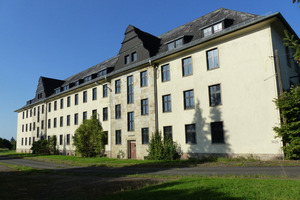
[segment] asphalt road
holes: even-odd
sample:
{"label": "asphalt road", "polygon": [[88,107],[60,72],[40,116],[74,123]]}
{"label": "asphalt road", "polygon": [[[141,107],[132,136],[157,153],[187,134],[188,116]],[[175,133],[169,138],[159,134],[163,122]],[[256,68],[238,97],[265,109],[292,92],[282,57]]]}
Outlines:
{"label": "asphalt road", "polygon": [[144,175],[262,175],[281,176],[285,176],[293,178],[300,178],[300,166],[282,166],[260,167],[208,167],[194,167],[176,168],[172,168],[140,167],[126,167],[118,168],[96,167],[82,167],[70,166],[61,164],[44,162],[32,160],[22,159],[15,159],[0,157],[0,162],[16,165],[20,165],[40,169],[51,169],[57,171],[69,172],[74,173],[87,173],[107,175],[137,175],[135,174]]}

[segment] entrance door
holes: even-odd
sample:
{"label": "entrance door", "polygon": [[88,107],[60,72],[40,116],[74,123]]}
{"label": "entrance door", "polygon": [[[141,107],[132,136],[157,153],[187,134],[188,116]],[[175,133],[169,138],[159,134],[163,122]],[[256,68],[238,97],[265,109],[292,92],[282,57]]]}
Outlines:
{"label": "entrance door", "polygon": [[131,141],[129,142],[130,154],[130,159],[136,159],[136,141]]}

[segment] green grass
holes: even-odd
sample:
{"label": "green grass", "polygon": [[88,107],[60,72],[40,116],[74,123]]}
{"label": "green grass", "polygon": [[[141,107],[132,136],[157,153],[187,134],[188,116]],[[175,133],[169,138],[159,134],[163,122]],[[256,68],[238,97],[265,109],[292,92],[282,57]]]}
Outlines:
{"label": "green grass", "polygon": [[300,199],[300,180],[269,179],[238,178],[228,178],[221,177],[217,178],[203,177],[198,177],[194,178],[186,177],[174,181],[170,181],[157,185],[147,187],[143,189],[130,191],[116,194],[102,198],[105,199],[154,199],[158,200],[161,199],[165,200],[188,199]]}

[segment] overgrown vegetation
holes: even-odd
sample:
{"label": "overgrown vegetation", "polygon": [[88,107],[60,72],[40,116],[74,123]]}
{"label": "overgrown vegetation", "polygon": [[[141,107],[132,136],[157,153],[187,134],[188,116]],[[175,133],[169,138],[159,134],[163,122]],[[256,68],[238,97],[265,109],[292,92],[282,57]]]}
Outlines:
{"label": "overgrown vegetation", "polygon": [[279,137],[281,137],[285,145],[284,145],[283,149],[287,159],[300,159],[300,86],[296,87],[293,87],[289,90],[285,92],[281,95],[279,97],[275,102],[280,111],[283,121],[280,127],[275,127],[274,129]]}
{"label": "overgrown vegetation", "polygon": [[179,147],[176,142],[173,142],[170,137],[163,140],[160,132],[157,131],[153,134],[152,135],[149,144],[148,154],[147,159],[150,160],[176,160],[180,159],[181,155],[181,152]]}
{"label": "overgrown vegetation", "polygon": [[12,137],[10,141],[6,139],[4,139],[0,137],[0,148],[6,148],[10,150],[15,150],[16,148],[16,140]]}
{"label": "overgrown vegetation", "polygon": [[300,67],[300,48],[299,39],[298,41],[295,37],[295,35],[291,35],[285,30],[284,32],[286,37],[284,38],[285,44],[284,42],[285,46],[286,46],[293,50],[294,54],[293,57],[294,59],[298,64]]}
{"label": "overgrown vegetation", "polygon": [[51,136],[49,140],[41,140],[33,142],[31,149],[33,154],[57,154],[56,145],[57,141],[56,136]]}
{"label": "overgrown vegetation", "polygon": [[76,147],[76,154],[80,155],[83,157],[88,157],[103,156],[104,154],[105,148],[105,144],[106,136],[103,131],[100,121],[96,119],[96,115],[92,115],[90,119],[84,120],[77,130],[76,129],[75,134],[73,137],[73,143]]}

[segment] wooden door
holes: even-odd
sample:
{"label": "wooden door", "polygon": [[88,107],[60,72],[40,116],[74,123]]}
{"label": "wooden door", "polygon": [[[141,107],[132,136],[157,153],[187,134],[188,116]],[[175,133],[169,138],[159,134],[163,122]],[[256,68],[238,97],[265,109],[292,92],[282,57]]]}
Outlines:
{"label": "wooden door", "polygon": [[130,141],[130,158],[132,159],[136,159],[136,141]]}

